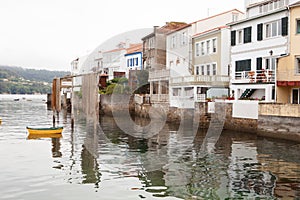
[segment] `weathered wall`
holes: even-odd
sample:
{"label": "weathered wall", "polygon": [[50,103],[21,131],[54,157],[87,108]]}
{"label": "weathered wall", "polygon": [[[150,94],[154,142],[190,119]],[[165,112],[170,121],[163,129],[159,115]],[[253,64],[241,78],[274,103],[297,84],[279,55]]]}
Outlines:
{"label": "weathered wall", "polygon": [[291,140],[300,142],[300,105],[296,104],[260,104],[259,107],[258,131],[258,135],[276,138]]}
{"label": "weathered wall", "polygon": [[133,99],[131,95],[123,94],[114,94],[113,96],[111,95],[105,95],[101,94],[100,97],[100,113],[103,114],[112,115],[112,111],[117,112],[119,112],[121,115],[123,112],[127,112],[134,113],[134,106]]}
{"label": "weathered wall", "polygon": [[225,129],[244,132],[255,133],[257,132],[257,119],[240,118],[236,118],[232,117],[232,114],[233,104],[229,103],[225,103],[226,115],[226,119],[224,125],[224,129]]}
{"label": "weathered wall", "polygon": [[294,117],[300,117],[300,105],[298,104],[276,104],[263,103],[259,104],[259,115],[273,116],[277,116]]}
{"label": "weathered wall", "polygon": [[300,128],[299,130],[300,124],[300,118],[293,117],[289,117],[273,116],[261,115],[258,120],[258,126],[259,128],[257,134],[261,136],[265,136],[275,138],[290,140],[300,142]]}

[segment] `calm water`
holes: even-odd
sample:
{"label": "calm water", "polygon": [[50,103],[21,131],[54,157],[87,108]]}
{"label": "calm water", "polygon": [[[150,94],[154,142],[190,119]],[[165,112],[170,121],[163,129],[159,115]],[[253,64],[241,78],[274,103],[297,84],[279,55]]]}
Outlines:
{"label": "calm water", "polygon": [[[56,124],[64,126],[63,137],[59,138],[27,139],[26,125],[52,126],[52,111],[48,110],[45,102],[46,96],[22,96],[0,95],[0,116],[2,120],[0,127],[0,199],[97,199],[245,199],[300,199],[300,161],[299,156],[300,144],[257,137],[252,135],[225,131],[221,135],[216,145],[208,140],[205,155],[201,148],[207,131],[201,130],[194,136],[188,122],[180,126],[183,131],[178,131],[178,126],[167,124],[159,134],[155,134],[145,138],[125,133],[118,128],[112,117],[104,117],[100,119],[100,125],[92,120],[86,120],[79,110],[75,111],[76,120],[74,130],[70,127],[70,114],[63,112],[56,116]],[[142,124],[146,122],[137,119],[137,123]],[[18,97],[20,101],[13,101]]]}

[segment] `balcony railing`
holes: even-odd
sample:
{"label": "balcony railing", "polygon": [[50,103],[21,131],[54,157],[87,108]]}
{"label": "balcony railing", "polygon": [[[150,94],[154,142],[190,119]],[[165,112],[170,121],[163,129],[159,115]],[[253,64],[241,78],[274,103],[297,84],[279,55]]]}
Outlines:
{"label": "balcony railing", "polygon": [[273,70],[257,70],[255,71],[244,71],[236,72],[235,75],[234,80],[231,81],[234,83],[274,83],[275,81],[275,71]]}
{"label": "balcony railing", "polygon": [[214,85],[218,83],[229,83],[229,77],[227,76],[213,75],[215,76],[203,75],[192,75],[194,76],[189,76],[175,77],[170,79],[171,84],[188,83],[197,83],[212,84]]}
{"label": "balcony railing", "polygon": [[152,94],[150,97],[150,101],[153,102],[169,102],[169,94]]}

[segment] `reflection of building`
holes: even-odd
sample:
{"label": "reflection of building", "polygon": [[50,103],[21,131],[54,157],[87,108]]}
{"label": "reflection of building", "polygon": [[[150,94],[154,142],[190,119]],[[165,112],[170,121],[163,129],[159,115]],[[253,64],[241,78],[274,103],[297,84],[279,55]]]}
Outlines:
{"label": "reflection of building", "polygon": [[99,165],[97,162],[96,158],[83,146],[81,153],[81,165],[82,173],[85,175],[83,181],[84,184],[92,183],[98,186],[100,181],[101,175],[101,174],[99,171]]}
{"label": "reflection of building", "polygon": [[287,7],[289,0],[279,0],[275,1],[262,1],[255,3],[249,4],[246,9],[247,18],[230,24],[231,30],[231,89],[234,93],[235,99],[244,98],[255,98],[264,100],[267,102],[275,101],[275,88],[277,64],[277,59],[288,54],[288,35],[289,31],[288,24],[288,11]]}
{"label": "reflection of building", "polygon": [[288,21],[289,27],[288,26],[289,34],[289,54],[283,57],[278,60],[277,77],[277,103],[287,103],[300,104],[300,44],[300,1],[298,2],[289,6],[289,17]]}

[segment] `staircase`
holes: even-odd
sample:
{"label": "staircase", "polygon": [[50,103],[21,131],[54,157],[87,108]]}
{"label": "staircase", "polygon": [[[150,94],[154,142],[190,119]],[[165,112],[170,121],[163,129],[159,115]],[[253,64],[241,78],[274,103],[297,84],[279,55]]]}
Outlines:
{"label": "staircase", "polygon": [[252,94],[257,90],[255,89],[246,89],[240,97],[240,99],[248,98],[252,96]]}

